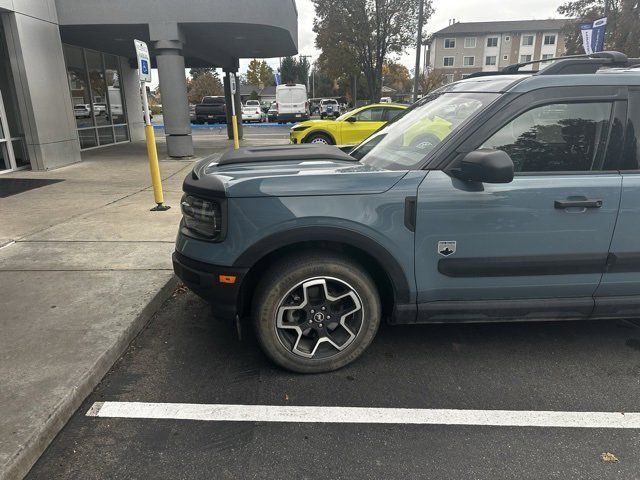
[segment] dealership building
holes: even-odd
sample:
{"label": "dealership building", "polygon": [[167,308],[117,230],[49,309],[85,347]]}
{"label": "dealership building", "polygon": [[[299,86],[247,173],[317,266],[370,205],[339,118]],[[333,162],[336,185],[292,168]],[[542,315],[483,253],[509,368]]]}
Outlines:
{"label": "dealership building", "polygon": [[[144,139],[143,115],[134,44],[134,38],[149,44],[153,67],[158,69],[168,153],[173,157],[187,157],[193,155],[193,147],[184,68],[213,67],[224,69],[226,102],[231,103],[230,75],[237,71],[240,58],[266,58],[297,54],[297,12],[294,0],[102,0],[0,0],[0,172],[30,167],[34,170],[46,170],[81,161],[81,151]],[[239,91],[234,100],[239,103]]]}

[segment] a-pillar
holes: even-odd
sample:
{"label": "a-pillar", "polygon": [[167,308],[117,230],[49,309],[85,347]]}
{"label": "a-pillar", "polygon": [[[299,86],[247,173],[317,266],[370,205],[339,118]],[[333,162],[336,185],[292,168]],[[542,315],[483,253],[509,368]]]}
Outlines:
{"label": "a-pillar", "polygon": [[[228,138],[233,139],[232,119],[231,121],[232,113],[232,108],[231,110],[232,100],[231,84],[230,75],[236,75],[235,72],[225,71],[224,85],[225,102],[227,106],[226,112],[227,118],[227,124]],[[236,114],[238,126],[238,133],[239,139],[243,139],[242,110],[242,106],[240,94],[240,84],[238,79],[236,76],[236,92],[234,96]]]}
{"label": "a-pillar", "polygon": [[184,43],[184,38],[177,23],[164,23],[149,25],[150,36],[155,53],[159,77],[165,131],[168,155],[172,157],[188,157],[194,155],[185,72],[185,63],[182,51]]}

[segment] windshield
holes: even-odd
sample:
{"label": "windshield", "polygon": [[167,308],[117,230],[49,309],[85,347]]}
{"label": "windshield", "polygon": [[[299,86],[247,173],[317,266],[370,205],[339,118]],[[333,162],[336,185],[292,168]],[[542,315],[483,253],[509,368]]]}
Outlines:
{"label": "windshield", "polygon": [[362,163],[382,168],[393,169],[411,169],[420,164],[427,154],[446,139],[450,134],[497,98],[500,94],[492,93],[468,93],[452,92],[450,93],[439,93],[422,100],[370,138],[354,151],[356,158],[360,158]]}

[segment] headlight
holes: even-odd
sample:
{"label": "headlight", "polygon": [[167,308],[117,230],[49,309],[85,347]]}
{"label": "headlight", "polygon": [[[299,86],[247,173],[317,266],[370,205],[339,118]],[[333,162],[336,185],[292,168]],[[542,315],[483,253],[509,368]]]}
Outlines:
{"label": "headlight", "polygon": [[306,130],[307,129],[311,127],[307,126],[293,126],[291,130],[295,132],[302,131]]}
{"label": "headlight", "polygon": [[200,237],[204,237],[210,240],[220,240],[223,232],[222,223],[222,208],[219,201],[203,199],[186,194],[182,197],[181,204],[181,208],[183,216],[183,222],[184,228]]}

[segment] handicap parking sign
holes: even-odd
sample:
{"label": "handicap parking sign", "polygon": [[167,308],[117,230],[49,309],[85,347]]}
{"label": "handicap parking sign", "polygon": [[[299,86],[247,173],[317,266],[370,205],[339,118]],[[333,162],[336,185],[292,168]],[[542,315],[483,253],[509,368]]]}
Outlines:
{"label": "handicap parking sign", "polygon": [[146,43],[138,40],[134,40],[138,63],[139,77],[142,82],[151,82],[152,80],[150,65],[150,57],[148,48]]}

